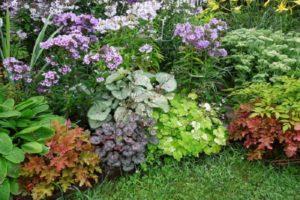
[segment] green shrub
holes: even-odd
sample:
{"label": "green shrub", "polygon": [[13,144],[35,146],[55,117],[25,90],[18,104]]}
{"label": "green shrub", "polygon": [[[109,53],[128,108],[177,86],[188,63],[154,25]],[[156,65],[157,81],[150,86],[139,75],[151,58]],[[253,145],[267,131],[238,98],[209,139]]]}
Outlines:
{"label": "green shrub", "polygon": [[[165,113],[158,111],[154,112],[154,117],[157,121],[157,136],[159,140],[159,143],[157,147],[150,147],[152,153],[155,151],[159,151],[163,155],[169,155],[178,160],[186,156],[197,156],[203,152],[208,155],[219,152],[222,146],[226,145],[226,141],[227,137],[226,130],[221,121],[216,116],[213,110],[207,111],[203,108],[199,108],[196,101],[177,95],[170,103],[171,107],[169,112]],[[151,154],[149,158],[151,159]]]}
{"label": "green shrub", "polygon": [[240,85],[247,81],[252,81],[256,82],[261,81],[268,81],[275,77],[283,75],[296,76],[300,76],[300,34],[291,32],[287,34],[278,31],[274,32],[271,30],[267,30],[245,29],[244,28],[236,30],[230,32],[224,37],[223,42],[224,47],[229,51],[229,56],[225,58],[223,63],[231,68],[231,73],[236,85]]}

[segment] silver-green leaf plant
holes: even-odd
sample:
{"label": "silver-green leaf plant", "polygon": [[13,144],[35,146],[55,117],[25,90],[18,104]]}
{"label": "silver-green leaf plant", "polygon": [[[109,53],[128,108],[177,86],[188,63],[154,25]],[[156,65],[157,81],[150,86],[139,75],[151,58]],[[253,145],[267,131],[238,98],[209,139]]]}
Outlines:
{"label": "silver-green leaf plant", "polygon": [[126,70],[121,69],[108,76],[105,83],[105,87],[107,91],[107,95],[103,95],[95,101],[93,106],[89,110],[87,115],[89,120],[90,127],[94,129],[98,128],[104,123],[112,119],[112,118],[117,122],[126,122],[129,115],[133,112],[143,116],[147,116],[151,117],[153,109],[156,108],[160,109],[164,112],[168,112],[170,108],[169,105],[169,101],[174,97],[173,93],[177,87],[177,83],[173,75],[166,73],[159,73],[155,74],[146,72],[139,70],[131,72]]}

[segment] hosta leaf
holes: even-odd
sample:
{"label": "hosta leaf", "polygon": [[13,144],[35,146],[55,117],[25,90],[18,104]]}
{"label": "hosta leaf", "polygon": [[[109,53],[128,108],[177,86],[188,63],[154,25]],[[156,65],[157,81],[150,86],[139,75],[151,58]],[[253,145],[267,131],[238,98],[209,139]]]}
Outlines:
{"label": "hosta leaf", "polygon": [[9,183],[10,181],[10,190],[11,194],[16,195],[20,194],[19,185],[18,180],[16,179],[10,179]]}
{"label": "hosta leaf", "polygon": [[5,158],[13,163],[17,164],[23,162],[25,158],[24,152],[19,148],[18,147],[14,147],[12,151],[7,155],[4,156]]}
{"label": "hosta leaf", "polygon": [[32,109],[32,110],[35,116],[36,115],[38,114],[49,110],[49,105],[43,105],[36,107]]}
{"label": "hosta leaf", "polygon": [[15,129],[16,125],[15,121],[13,120],[0,120],[0,123],[1,127],[10,128]]}
{"label": "hosta leaf", "polygon": [[13,144],[11,139],[8,134],[1,132],[0,133],[0,154],[7,155],[11,152],[13,148]]}
{"label": "hosta leaf", "polygon": [[26,143],[21,146],[22,150],[26,153],[41,153],[43,150],[43,145],[37,142],[29,142],[27,143]]}
{"label": "hosta leaf", "polygon": [[7,175],[7,163],[6,159],[5,159],[2,157],[0,157],[0,184],[2,184],[5,179]]}
{"label": "hosta leaf", "polygon": [[12,178],[18,178],[20,173],[20,166],[21,165],[17,164],[7,161],[7,176],[8,176]]}
{"label": "hosta leaf", "polygon": [[0,107],[1,107],[6,111],[13,110],[15,102],[13,99],[7,99],[6,101],[1,104],[0,103]]}
{"label": "hosta leaf", "polygon": [[28,141],[36,141],[41,142],[46,140],[52,137],[54,133],[55,132],[51,129],[43,126],[35,126],[24,129],[20,132],[18,132],[15,136],[19,137]]}
{"label": "hosta leaf", "polygon": [[0,119],[3,118],[19,117],[21,116],[21,113],[17,111],[4,111],[0,113]]}
{"label": "hosta leaf", "polygon": [[7,178],[1,185],[0,183],[0,194],[1,200],[9,200],[10,198],[10,184]]}

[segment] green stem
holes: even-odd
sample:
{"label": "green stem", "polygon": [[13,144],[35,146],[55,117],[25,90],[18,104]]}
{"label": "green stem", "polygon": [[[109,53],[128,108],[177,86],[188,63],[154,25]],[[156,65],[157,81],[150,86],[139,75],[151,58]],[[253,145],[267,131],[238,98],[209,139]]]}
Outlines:
{"label": "green stem", "polygon": [[8,8],[7,7],[6,14],[6,23],[5,27],[6,33],[5,31],[6,36],[5,43],[6,41],[4,52],[4,57],[6,58],[10,57],[10,40],[11,42],[10,31],[11,27],[10,20],[10,13]]}

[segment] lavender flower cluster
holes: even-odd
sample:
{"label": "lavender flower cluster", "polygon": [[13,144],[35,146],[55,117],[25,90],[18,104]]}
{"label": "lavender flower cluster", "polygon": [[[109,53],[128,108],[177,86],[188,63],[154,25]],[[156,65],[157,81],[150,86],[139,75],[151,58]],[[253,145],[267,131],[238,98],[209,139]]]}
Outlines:
{"label": "lavender flower cluster", "polygon": [[55,85],[58,84],[59,80],[60,77],[56,71],[49,71],[42,74],[43,78],[44,77],[43,81],[41,81],[38,88],[38,92],[43,93],[47,92],[49,89],[50,88]]}
{"label": "lavender flower cluster", "polygon": [[141,2],[137,2],[132,4],[130,8],[127,10],[127,14],[132,15],[133,15],[138,18],[149,21],[153,20],[157,15],[157,12],[161,9],[162,5],[161,3],[154,0],[150,1],[150,0],[149,1]]}
{"label": "lavender flower cluster", "polygon": [[80,33],[72,33],[70,34],[64,35],[60,35],[54,38],[53,38],[41,43],[40,45],[42,49],[49,49],[53,47],[59,47],[63,48],[69,52],[74,59],[79,59],[80,57],[80,50],[86,52],[88,51],[89,46],[91,42],[91,40],[89,37],[85,36]]}
{"label": "lavender flower cluster", "polygon": [[21,61],[20,61],[13,57],[10,57],[3,60],[3,65],[5,69],[6,69],[10,76],[11,80],[16,81],[23,80],[28,83],[32,82],[31,76],[30,73],[30,67]]}
{"label": "lavender flower cluster", "polygon": [[60,26],[64,26],[63,32],[66,34],[69,33],[81,33],[85,35],[94,34],[96,31],[96,27],[98,26],[99,20],[91,15],[87,15],[83,14],[79,15],[73,14],[75,13],[67,12],[69,13],[65,13],[59,14],[54,16],[53,20],[53,24],[60,27]]}
{"label": "lavender flower cluster", "polygon": [[118,66],[122,64],[123,60],[122,56],[121,56],[116,48],[108,45],[106,45],[101,48],[100,53],[90,54],[88,54],[84,57],[83,62],[88,65],[92,63],[99,62],[97,61],[103,60],[108,68],[111,70],[115,70]]}
{"label": "lavender flower cluster", "polygon": [[186,44],[192,45],[194,47],[198,50],[208,52],[209,55],[213,57],[225,57],[227,56],[227,52],[225,49],[221,48],[221,44],[220,39],[221,35],[227,30],[227,26],[226,22],[214,18],[208,23],[203,26],[194,26],[189,23],[181,24],[177,24],[176,28],[173,35],[181,37],[183,42]]}
{"label": "lavender flower cluster", "polygon": [[62,13],[66,11],[75,10],[79,7],[75,6],[76,0],[56,0],[52,1],[46,0],[37,0],[33,1],[30,1],[26,2],[21,6],[24,8],[28,10],[29,10],[31,18],[34,20],[37,20],[42,19],[44,22],[48,16],[51,15],[58,14]]}
{"label": "lavender flower cluster", "polygon": [[4,0],[2,4],[0,6],[0,10],[4,11],[8,9],[10,11],[10,15],[13,16],[15,16],[18,12],[20,10],[21,4],[19,1],[20,0]]}
{"label": "lavender flower cluster", "polygon": [[138,24],[139,23],[135,20],[127,16],[115,16],[108,19],[99,19],[99,22],[97,28],[96,26],[97,31],[98,31],[103,34],[109,31],[117,31],[123,28],[127,27],[131,29],[135,28]]}

